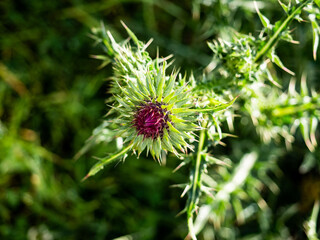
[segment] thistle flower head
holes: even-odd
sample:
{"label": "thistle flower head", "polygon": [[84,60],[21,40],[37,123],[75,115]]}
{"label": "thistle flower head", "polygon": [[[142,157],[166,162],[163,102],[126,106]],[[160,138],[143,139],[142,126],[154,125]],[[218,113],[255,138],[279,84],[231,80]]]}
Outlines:
{"label": "thistle flower head", "polygon": [[[113,84],[110,90],[114,97],[110,100],[116,100],[116,104],[112,106],[109,116],[115,116],[112,120],[113,125],[117,132],[117,136],[123,138],[127,146],[123,151],[133,150],[139,154],[145,150],[160,161],[162,152],[171,152],[180,157],[179,152],[186,152],[188,148],[192,150],[191,142],[194,140],[193,130],[199,130],[200,128],[197,124],[201,118],[201,113],[210,113],[225,109],[231,105],[234,101],[227,104],[222,104],[212,99],[199,103],[199,98],[193,95],[195,87],[194,78],[190,78],[189,84],[186,83],[186,76],[182,77],[177,70],[173,70],[168,76],[167,69],[172,64],[167,62],[172,56],[164,58],[157,57],[153,60],[146,50],[151,41],[145,44],[138,40],[131,30],[123,24],[129,35],[134,43],[134,47],[130,45],[128,40],[120,43],[116,42],[110,32],[105,32],[104,27],[102,28],[101,37],[96,40],[103,43],[106,52],[112,60],[104,55],[95,57],[103,60],[102,67],[112,61],[114,70]],[[105,163],[116,158],[112,156],[105,161]],[[122,150],[119,154],[123,154]]]}
{"label": "thistle flower head", "polygon": [[188,114],[180,109],[188,109],[192,105],[185,79],[175,71],[170,76],[166,76],[167,63],[164,59],[161,63],[154,61],[150,61],[147,66],[141,67],[143,71],[139,74],[125,77],[125,82],[124,86],[118,85],[121,90],[115,97],[118,104],[112,111],[116,110],[118,114],[119,131],[118,135],[124,138],[128,142],[133,144],[132,148],[140,154],[145,148],[154,157],[161,160],[161,150],[179,155],[176,148],[184,152],[191,147],[187,140],[193,138],[192,131],[197,128]]}
{"label": "thistle flower head", "polygon": [[133,126],[136,128],[138,135],[142,135],[146,138],[150,138],[155,139],[158,137],[163,137],[164,128],[169,129],[167,121],[170,121],[169,116],[169,112],[161,107],[161,103],[157,102],[153,103],[152,101],[146,101],[146,102],[137,107],[137,111],[135,115],[134,114]]}

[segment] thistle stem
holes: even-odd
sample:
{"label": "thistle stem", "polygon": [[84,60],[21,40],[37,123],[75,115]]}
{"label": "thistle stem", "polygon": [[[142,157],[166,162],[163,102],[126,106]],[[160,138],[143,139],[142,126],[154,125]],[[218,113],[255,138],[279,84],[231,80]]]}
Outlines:
{"label": "thistle stem", "polygon": [[309,3],[313,1],[314,0],[306,0],[298,5],[296,9],[286,18],[277,30],[273,35],[263,47],[257,54],[254,60],[254,62],[258,62],[263,56],[267,54],[270,49],[275,45],[280,35],[288,26],[297,14]]}
{"label": "thistle stem", "polygon": [[201,187],[201,173],[200,171],[202,151],[204,144],[206,132],[206,128],[207,122],[203,120],[202,126],[202,130],[200,131],[199,142],[196,159],[194,174],[194,176],[192,180],[192,185],[191,194],[188,207],[187,209],[188,221],[188,226],[190,234],[193,240],[196,240],[196,237],[194,233],[193,224],[193,213],[196,206],[197,196],[196,191],[197,193],[197,189]]}
{"label": "thistle stem", "polygon": [[193,185],[192,194],[193,198],[195,195],[197,185],[199,185],[200,181],[200,167],[201,161],[202,151],[204,144],[206,130],[205,128],[207,123],[205,122],[204,121],[202,125],[203,129],[200,132],[199,142],[197,154],[196,161],[195,172]]}

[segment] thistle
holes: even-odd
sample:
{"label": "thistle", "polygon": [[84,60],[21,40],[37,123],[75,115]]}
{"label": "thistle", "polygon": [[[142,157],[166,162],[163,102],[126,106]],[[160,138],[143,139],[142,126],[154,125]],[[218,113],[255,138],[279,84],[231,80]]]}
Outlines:
{"label": "thistle", "polygon": [[[160,64],[155,61],[150,62],[151,65],[145,73],[138,78],[127,78],[125,81],[125,87],[118,85],[121,90],[121,94],[116,95],[115,98],[118,103],[111,111],[115,110],[118,114],[118,118],[114,121],[119,124],[119,132],[118,137],[121,137],[132,146],[132,150],[137,151],[139,156],[146,148],[156,160],[161,161],[161,152],[172,152],[178,156],[181,156],[176,149],[185,152],[193,147],[187,142],[194,139],[192,131],[199,127],[191,121],[190,115],[195,115],[194,111],[187,113],[185,109],[189,109],[193,106],[188,89],[188,85],[184,83],[184,79],[175,71],[168,78],[165,74],[167,64],[165,60]],[[196,122],[198,118],[192,117]],[[178,75],[180,76],[177,82],[176,79]]]}
{"label": "thistle", "polygon": [[131,150],[139,156],[144,150],[160,163],[163,155],[167,153],[174,153],[177,157],[182,158],[182,153],[186,154],[188,149],[193,150],[192,142],[196,141],[194,131],[201,129],[199,122],[203,119],[203,114],[212,114],[216,111],[224,110],[233,104],[234,100],[224,105],[208,96],[198,97],[194,90],[195,84],[192,75],[186,83],[186,76],[182,77],[178,70],[174,70],[167,76],[167,68],[172,64],[167,62],[172,56],[161,58],[152,59],[146,50],[151,41],[143,45],[126,25],[122,23],[135,45],[131,46],[128,40],[118,43],[114,39],[110,32],[106,32],[104,26],[100,29],[94,29],[96,42],[102,44],[108,56],[100,55],[94,57],[103,61],[102,67],[113,61],[114,75],[111,90],[113,96],[108,102],[113,102],[111,109],[107,115],[109,119],[108,130],[112,128],[115,133],[113,137],[124,139],[124,147],[117,153],[102,159],[90,170],[85,179],[101,170],[103,166],[115,160],[125,156]]}
{"label": "thistle", "polygon": [[[186,76],[182,77],[177,70],[173,70],[171,75],[167,76],[166,71],[170,64],[166,61],[172,57],[151,59],[145,50],[151,42],[144,44],[138,40],[132,32],[124,25],[136,46],[132,48],[127,41],[118,44],[112,36],[110,32],[101,31],[102,37],[96,39],[104,44],[107,53],[112,59],[115,74],[111,90],[113,97],[109,100],[114,102],[108,114],[109,120],[116,132],[115,137],[123,139],[126,146],[118,153],[112,155],[102,159],[91,169],[86,178],[95,174],[106,164],[123,156],[131,150],[139,156],[144,150],[160,162],[164,153],[173,152],[176,156],[181,157],[180,152],[186,153],[188,149],[193,149],[189,142],[194,140],[194,136],[193,131],[200,127],[196,126],[198,112],[190,111],[194,104],[190,95],[191,85],[186,83]],[[95,56],[95,58],[104,60],[103,65],[111,60],[105,56]]]}

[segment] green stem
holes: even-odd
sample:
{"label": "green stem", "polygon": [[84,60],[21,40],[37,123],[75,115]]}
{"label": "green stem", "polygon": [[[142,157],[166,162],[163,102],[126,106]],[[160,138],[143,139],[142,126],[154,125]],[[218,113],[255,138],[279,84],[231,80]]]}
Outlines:
{"label": "green stem", "polygon": [[191,200],[194,200],[195,196],[196,189],[200,182],[200,170],[202,151],[204,145],[205,137],[206,128],[205,130],[206,124],[206,122],[205,121],[202,125],[203,128],[200,132],[199,142],[197,154],[196,161],[195,172],[193,186],[192,191],[192,195],[193,199]]}
{"label": "green stem", "polygon": [[188,223],[189,233],[190,237],[194,240],[197,240],[194,229],[193,221],[193,217],[191,216],[192,217],[188,217]]}
{"label": "green stem", "polygon": [[201,160],[202,152],[205,140],[206,131],[206,127],[207,123],[205,120],[202,124],[203,129],[200,131],[199,142],[196,159],[194,175],[192,182],[191,196],[189,202],[188,209],[187,207],[188,221],[188,225],[190,234],[193,240],[196,240],[196,237],[194,233],[193,226],[193,212],[196,206],[197,196],[196,191],[197,193],[197,189],[201,187],[201,171],[200,173]]}
{"label": "green stem", "polygon": [[314,0],[306,0],[298,5],[298,6],[285,20],[280,26],[274,34],[263,47],[257,54],[254,61],[257,62],[266,54],[267,54],[270,49],[274,46],[278,39],[280,35],[288,26],[297,14],[309,3],[313,1]]}

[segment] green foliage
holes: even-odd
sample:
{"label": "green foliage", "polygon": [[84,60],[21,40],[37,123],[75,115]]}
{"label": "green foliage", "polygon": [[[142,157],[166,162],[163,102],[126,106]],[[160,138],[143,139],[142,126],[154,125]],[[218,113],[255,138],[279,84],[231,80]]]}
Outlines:
{"label": "green foliage", "polygon": [[[319,0],[291,1],[212,0],[172,1],[55,1],[44,4],[35,0],[4,1],[0,2],[0,51],[0,224],[0,239],[183,239],[187,234],[187,239],[319,239],[320,153],[318,146],[320,109],[318,57],[320,6]],[[164,132],[165,137],[145,138],[132,126],[137,111],[147,114],[143,106],[150,103],[149,109],[162,118],[170,111],[170,120],[161,126],[169,127]],[[147,156],[147,152],[160,161],[161,167]],[[102,61],[100,67],[95,59]]]}
{"label": "green foliage", "polygon": [[[195,124],[209,114],[224,110],[231,106],[235,99],[229,103],[223,104],[211,97],[200,97],[196,94],[195,85],[192,76],[190,83],[185,83],[186,76],[182,78],[178,71],[174,70],[169,77],[166,74],[166,70],[172,64],[166,62],[171,56],[164,58],[157,58],[153,61],[146,50],[151,41],[144,45],[123,22],[122,23],[135,45],[133,48],[127,41],[118,44],[114,39],[110,32],[105,30],[103,25],[101,30],[93,29],[93,31],[97,35],[92,37],[99,43],[102,43],[107,55],[108,56],[98,55],[93,57],[103,61],[102,66],[104,66],[108,63],[113,62],[113,67],[115,74],[112,80],[112,88],[110,91],[114,94],[108,102],[116,101],[107,115],[108,121],[113,123],[106,126],[106,131],[113,129],[117,132],[115,137],[126,145],[118,152],[102,159],[90,170],[85,179],[97,173],[107,164],[124,156],[125,159],[129,150],[137,152],[138,156],[145,150],[161,163],[162,155],[170,152],[181,158],[182,156],[178,153],[177,149],[186,154],[189,149],[193,151],[193,147],[187,142],[193,142],[195,139],[193,131],[201,128]],[[142,129],[146,124],[146,122],[150,122],[156,125],[152,127],[157,131],[149,130],[149,126]],[[153,116],[163,112],[164,116],[159,116],[152,121]],[[136,126],[137,121],[143,121],[143,126]],[[158,124],[160,120],[165,126]],[[142,110],[143,116],[139,116]],[[144,112],[145,107],[148,112]],[[148,113],[154,110],[156,112]]]}

